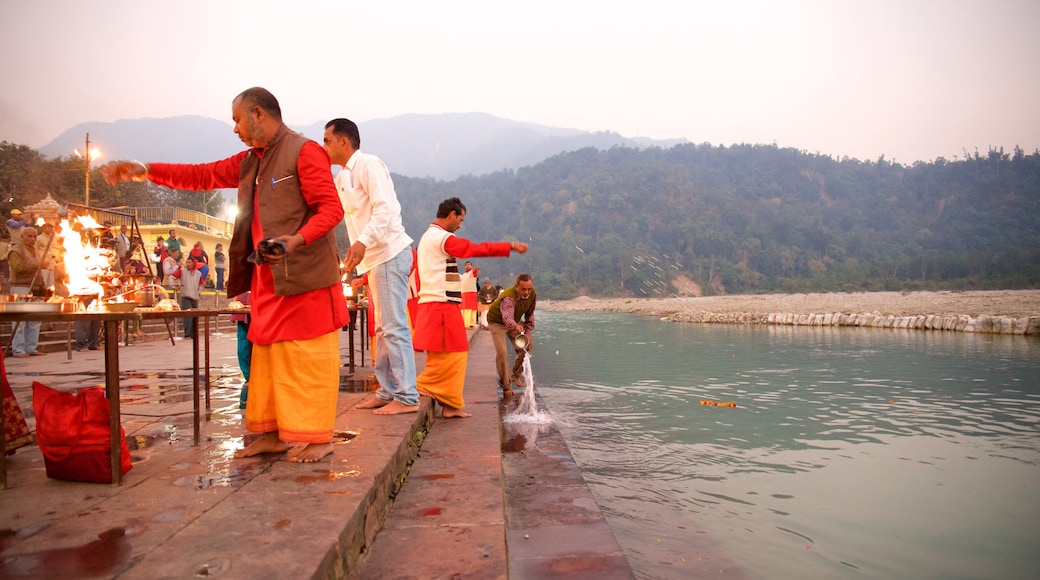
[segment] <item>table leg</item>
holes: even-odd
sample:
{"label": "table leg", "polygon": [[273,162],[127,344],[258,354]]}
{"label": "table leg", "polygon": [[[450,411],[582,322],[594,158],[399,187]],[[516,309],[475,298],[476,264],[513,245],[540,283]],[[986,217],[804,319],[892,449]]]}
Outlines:
{"label": "table leg", "polygon": [[208,414],[211,409],[210,386],[211,388],[211,370],[210,347],[210,334],[211,330],[210,323],[211,318],[208,316],[204,317],[204,342],[205,356],[204,360],[205,364],[205,408]]}
{"label": "table leg", "polygon": [[191,335],[193,358],[193,439],[195,447],[200,444],[200,376],[199,372],[200,368],[199,348],[198,339],[199,329],[198,318],[192,326],[192,331]]}
{"label": "table leg", "polygon": [[371,339],[368,335],[368,322],[367,324],[368,309],[366,308],[361,310],[359,334],[360,340],[360,351],[361,359],[360,366],[365,367],[365,350],[366,340],[369,344],[370,349],[371,347]]}
{"label": "table leg", "polygon": [[172,325],[170,319],[163,319],[168,331],[168,335],[171,342],[171,345],[175,346],[176,344],[174,333],[174,329],[175,321]]}
{"label": "table leg", "polygon": [[[2,408],[2,402],[0,402],[0,489],[7,489],[6,442],[6,423],[5,414]],[[2,357],[4,353],[0,352],[0,357]]]}
{"label": "table leg", "polygon": [[121,461],[121,446],[120,429],[121,425],[120,406],[120,386],[118,350],[118,328],[119,322],[115,320],[104,320],[105,338],[105,361],[106,393],[110,407],[110,426],[112,485],[117,486],[122,484]]}
{"label": "table leg", "polygon": [[349,371],[352,375],[355,371],[354,332],[357,326],[355,317],[355,324],[347,326],[349,330],[348,335],[348,342],[349,354],[348,358],[349,362]]}

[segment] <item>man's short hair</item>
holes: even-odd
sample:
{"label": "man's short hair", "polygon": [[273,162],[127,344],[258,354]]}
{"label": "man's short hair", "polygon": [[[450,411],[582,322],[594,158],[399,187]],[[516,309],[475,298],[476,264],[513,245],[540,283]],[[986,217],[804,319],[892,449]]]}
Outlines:
{"label": "man's short hair", "polygon": [[337,118],[330,121],[325,125],[325,129],[332,128],[332,133],[337,136],[347,138],[354,150],[359,150],[361,145],[360,135],[358,126],[351,120],[344,118]]}
{"label": "man's short hair", "polygon": [[436,216],[439,219],[448,217],[453,211],[459,216],[467,212],[466,207],[457,196],[443,200],[439,205]]}
{"label": "man's short hair", "polygon": [[526,273],[522,273],[518,275],[516,279],[516,283],[519,284],[520,282],[533,281],[532,277],[530,274]]}
{"label": "man's short hair", "polygon": [[261,87],[252,87],[244,91],[237,96],[235,100],[241,99],[244,104],[258,106],[277,121],[281,122],[282,116],[279,103],[272,93]]}

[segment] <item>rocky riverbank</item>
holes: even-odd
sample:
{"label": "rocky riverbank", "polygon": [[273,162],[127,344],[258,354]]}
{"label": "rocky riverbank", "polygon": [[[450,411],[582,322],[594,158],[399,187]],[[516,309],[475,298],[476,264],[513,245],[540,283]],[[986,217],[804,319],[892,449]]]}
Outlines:
{"label": "rocky riverbank", "polygon": [[749,324],[777,324],[826,326],[855,326],[1033,335],[1040,335],[1040,290],[997,291],[880,292],[746,295],[641,299],[635,298],[611,298],[597,299],[584,297],[563,301],[540,301],[539,308],[549,311],[572,312],[624,312],[669,319],[678,322]]}

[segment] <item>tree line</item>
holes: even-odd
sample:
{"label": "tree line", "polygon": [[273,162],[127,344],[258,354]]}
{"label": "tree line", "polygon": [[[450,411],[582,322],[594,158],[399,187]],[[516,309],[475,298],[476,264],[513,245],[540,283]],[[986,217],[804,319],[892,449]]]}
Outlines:
{"label": "tree line", "polygon": [[[555,156],[528,167],[447,181],[393,175],[408,232],[416,241],[434,218],[437,204],[446,197],[459,196],[470,209],[459,235],[475,240],[519,240],[532,244],[529,253],[506,260],[477,260],[482,276],[506,287],[519,272],[531,272],[542,297],[567,298],[580,295],[646,297],[691,294],[1009,288],[1040,287],[1040,152],[990,150],[950,161],[943,158],[906,165],[884,160],[864,161],[765,145],[722,146],[683,144],[668,148],[588,148]],[[81,158],[46,159],[28,147],[0,143],[0,191],[8,207],[27,205],[49,192],[57,200],[81,201],[85,166]],[[91,178],[91,205],[98,207],[174,205],[215,214],[220,195],[170,190],[147,183],[105,184],[95,170]],[[340,246],[346,249],[345,231],[339,231]]]}

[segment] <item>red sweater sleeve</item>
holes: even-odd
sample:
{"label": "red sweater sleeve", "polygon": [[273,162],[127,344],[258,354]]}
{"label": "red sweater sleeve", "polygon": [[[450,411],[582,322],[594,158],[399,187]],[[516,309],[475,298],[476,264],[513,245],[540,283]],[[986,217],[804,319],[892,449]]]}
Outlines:
{"label": "red sweater sleeve", "polygon": [[507,257],[510,255],[512,244],[511,242],[489,242],[473,243],[466,239],[455,236],[448,236],[444,245],[444,249],[448,254],[458,258],[481,257]]}
{"label": "red sweater sleeve", "polygon": [[242,159],[248,154],[248,149],[224,160],[203,164],[183,164],[149,163],[148,179],[157,184],[176,189],[196,191],[228,188],[237,189],[239,182],[239,170]]}
{"label": "red sweater sleeve", "polygon": [[[331,162],[323,147],[309,140],[302,148],[297,163],[301,191],[308,205],[315,209],[316,214],[298,231],[308,244],[333,230],[343,219],[343,209],[331,173]],[[206,164],[178,164],[156,163],[149,164],[149,180],[157,184],[177,189],[196,191],[214,189],[238,189],[241,163],[250,150],[246,150],[226,159]]]}

